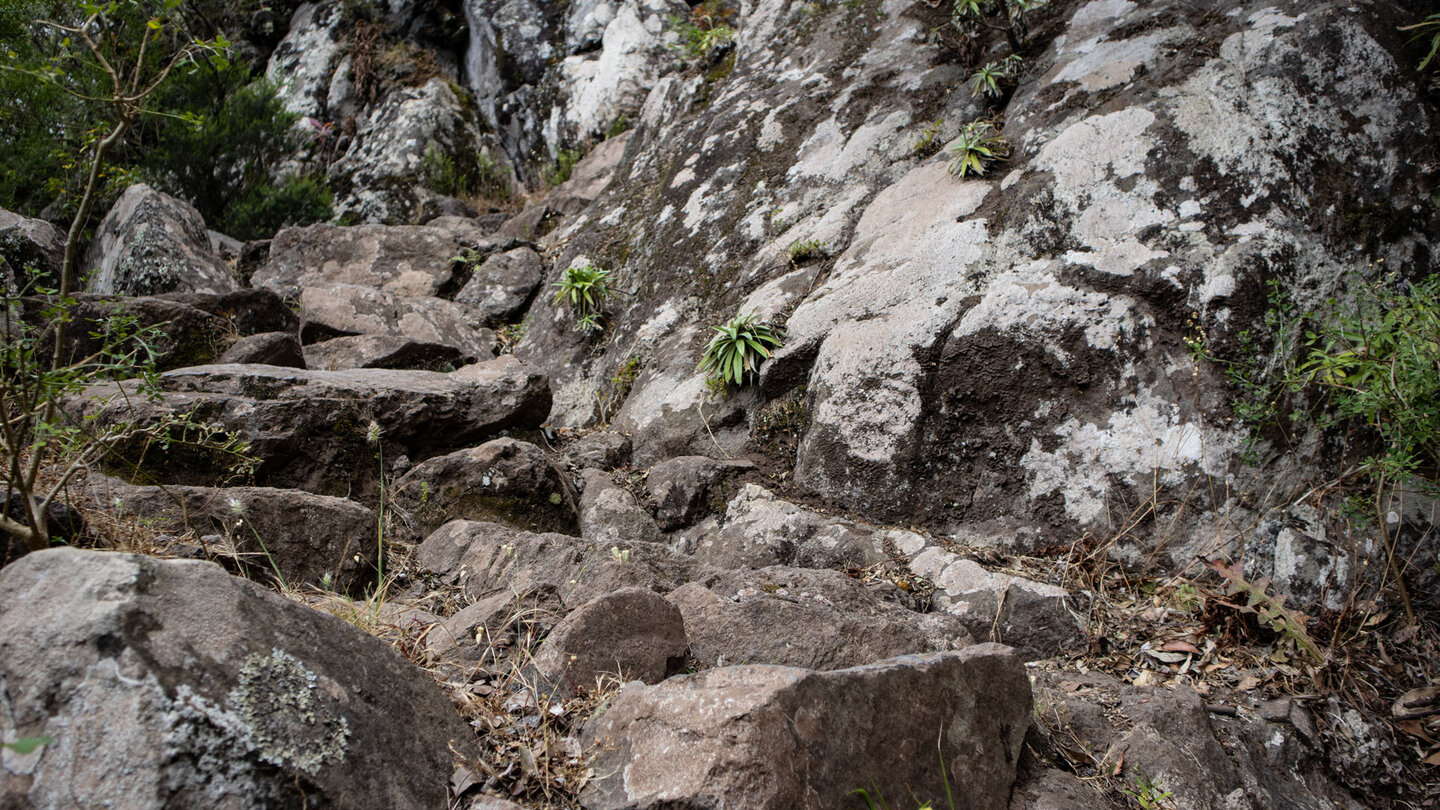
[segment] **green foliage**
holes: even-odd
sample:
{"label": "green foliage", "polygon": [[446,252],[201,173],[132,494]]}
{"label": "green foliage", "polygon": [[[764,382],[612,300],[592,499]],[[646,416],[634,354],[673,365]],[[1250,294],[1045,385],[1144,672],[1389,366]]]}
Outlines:
{"label": "green foliage", "polygon": [[38,736],[34,737],[21,737],[12,742],[4,743],[0,743],[0,748],[7,748],[22,756],[30,754],[42,746],[47,745],[53,742],[52,738],[45,736]]}
{"label": "green foliage", "polygon": [[1158,781],[1143,775],[1136,776],[1134,790],[1126,789],[1121,791],[1127,796],[1134,800],[1142,810],[1162,810],[1171,806],[1170,800],[1174,793],[1159,788]]}
{"label": "green foliage", "polygon": [[1404,31],[1413,30],[1418,32],[1412,37],[1411,41],[1422,40],[1426,37],[1430,37],[1430,47],[1428,52],[1416,69],[1423,72],[1431,63],[1440,49],[1440,13],[1431,15],[1420,22],[1407,26],[1403,26],[1398,29]]}
{"label": "green foliage", "polygon": [[681,52],[689,61],[702,62],[708,59],[718,48],[734,40],[735,31],[727,22],[731,13],[721,0],[706,0],[691,10],[689,16],[673,15],[670,20],[672,28],[678,36],[678,41],[673,47]]}
{"label": "green foliage", "polygon": [[559,185],[570,179],[574,168],[586,151],[579,147],[558,149],[554,164],[542,169],[542,176],[546,183],[552,186]]}
{"label": "green foliage", "polygon": [[0,293],[0,417],[0,479],[8,503],[23,514],[18,518],[0,513],[0,531],[21,540],[34,551],[47,547],[52,539],[46,524],[46,511],[74,474],[138,440],[168,446],[176,441],[199,444],[231,456],[248,469],[251,465],[247,446],[207,426],[195,424],[188,416],[176,416],[145,425],[124,424],[100,425],[68,418],[61,406],[66,399],[79,395],[90,385],[113,380],[138,378],[140,396],[159,398],[155,343],[164,336],[158,326],[143,326],[117,302],[109,315],[95,323],[89,337],[98,348],[85,357],[73,357],[51,347],[63,338],[64,326],[71,320],[75,299],[56,295],[53,289],[33,289],[33,293],[48,297],[33,317],[23,317],[28,289]]}
{"label": "green foliage", "polygon": [[1366,462],[1367,469],[1387,480],[1403,482],[1419,477],[1433,482],[1440,467],[1440,274],[1399,289],[1387,288],[1382,282],[1364,286],[1354,304],[1345,307],[1331,301],[1326,311],[1310,316],[1304,338],[1309,351],[1289,381],[1292,391],[1315,387],[1329,395],[1329,411],[1336,421],[1365,424],[1379,437],[1380,450]]}
{"label": "green foliage", "polygon": [[[1203,335],[1189,342],[1197,355],[1219,365],[1239,393],[1232,406],[1240,422],[1251,429],[1251,452],[1262,430],[1307,422],[1320,427],[1364,427],[1373,435],[1376,451],[1362,463],[1360,472],[1380,481],[1434,483],[1440,475],[1440,342],[1440,276],[1433,275],[1415,284],[1364,283],[1350,303],[1331,301],[1318,311],[1301,312],[1277,280],[1271,280],[1262,335],[1246,331],[1237,334],[1238,358],[1218,358],[1206,347]],[[1293,407],[1297,399],[1309,408]]]}
{"label": "green foliage", "polygon": [[576,329],[582,332],[598,331],[602,328],[601,321],[604,302],[611,294],[606,282],[610,271],[587,264],[567,268],[560,281],[553,284],[556,289],[554,303],[567,305],[577,319]]}
{"label": "green foliage", "polygon": [[970,173],[983,176],[987,167],[991,162],[1009,157],[1008,145],[1003,136],[990,121],[972,121],[964,126],[950,150],[951,160],[948,169],[953,176],[962,179]]}
{"label": "green foliage", "polygon": [[422,170],[426,186],[440,193],[451,196],[483,194],[502,201],[511,197],[511,187],[501,167],[485,153],[477,151],[464,153],[457,157],[447,154],[435,141],[427,145],[422,158]]}
{"label": "green foliage", "polygon": [[754,313],[742,316],[738,315],[723,325],[710,327],[716,332],[704,350],[698,369],[706,373],[706,381],[712,390],[720,391],[727,387],[743,385],[747,376],[757,371],[760,363],[769,358],[772,350],[783,346],[783,333],[769,325],[757,322]]}
{"label": "green foliage", "polygon": [[1002,93],[1002,83],[1012,80],[1018,75],[1023,59],[1017,55],[1011,54],[1003,59],[986,63],[971,77],[970,84],[973,95],[985,95],[997,99]]}
{"label": "green foliage", "polygon": [[309,224],[329,219],[332,213],[333,195],[321,177],[310,175],[289,175],[280,185],[258,182],[244,187],[234,199],[230,201],[213,225],[215,229],[239,239],[246,240],[267,238],[283,227]]}
{"label": "green foliage", "polygon": [[938,119],[923,129],[920,136],[912,147],[912,152],[917,156],[923,158],[928,157],[939,149],[938,137],[943,124],[942,119]]}
{"label": "green foliage", "polygon": [[797,240],[790,245],[787,251],[789,262],[794,265],[809,259],[824,257],[823,243],[817,239],[802,240]]}
{"label": "green foliage", "polygon": [[955,0],[951,14],[950,23],[967,41],[978,41],[985,31],[998,31],[1004,35],[1012,55],[1016,54],[1024,47],[1028,26],[1028,14],[1047,5],[1049,0]]}

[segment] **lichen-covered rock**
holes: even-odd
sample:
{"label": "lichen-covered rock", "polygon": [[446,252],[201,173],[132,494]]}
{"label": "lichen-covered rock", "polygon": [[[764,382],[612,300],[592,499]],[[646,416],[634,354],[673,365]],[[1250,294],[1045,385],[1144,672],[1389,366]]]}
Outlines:
{"label": "lichen-covered rock", "polygon": [[569,132],[583,137],[601,132],[622,116],[634,116],[639,112],[650,90],[661,75],[674,68],[676,53],[671,46],[676,38],[669,23],[671,17],[689,14],[689,7],[679,0],[622,0],[618,2],[585,3],[572,10],[568,21],[579,25],[567,25],[567,37],[584,43],[596,41],[595,30],[599,27],[598,49],[587,49],[566,57],[560,66],[559,88],[563,102],[563,119]]}
{"label": "lichen-covered rock", "polygon": [[[134,381],[96,385],[66,405],[77,417],[94,417],[100,425],[123,423],[149,424],[181,413],[220,427],[248,441],[250,452],[262,462],[255,474],[257,484],[342,496],[370,490],[383,472],[376,454],[382,449],[390,461],[402,455],[419,460],[496,435],[501,429],[535,427],[544,417],[549,398],[547,380],[534,369],[508,356],[446,373],[373,369],[341,371],[304,370],[254,365],[201,366],[168,372],[159,378],[164,398],[154,403],[138,395]],[[210,485],[229,477],[233,457],[198,452],[181,442],[168,450],[156,447],[120,457],[144,458],[144,473],[170,483]],[[369,436],[371,421],[379,427],[379,436]]]}
{"label": "lichen-covered rock", "polygon": [[266,70],[266,78],[277,86],[277,95],[289,112],[319,122],[332,121],[327,109],[332,76],[342,59],[345,48],[345,4],[337,2],[307,2],[300,5],[289,22],[288,32],[270,57]]}
{"label": "lichen-covered rock", "polygon": [[400,296],[440,296],[453,293],[461,282],[457,275],[461,265],[452,260],[467,246],[486,256],[501,246],[483,239],[476,229],[467,233],[437,225],[415,226],[360,225],[345,227],[318,223],[307,227],[282,229],[273,239],[265,265],[252,276],[252,284],[293,299],[305,289],[339,283],[370,287]]}
{"label": "lichen-covered rock", "polygon": [[539,254],[526,246],[491,255],[476,267],[472,275],[453,300],[473,313],[475,324],[492,328],[517,319],[540,285],[544,271],[544,266]]}
{"label": "lichen-covered rock", "polygon": [[0,765],[0,792],[8,805],[41,808],[120,806],[141,810],[183,806],[279,808],[298,805],[427,809],[445,806],[452,746],[468,751],[474,736],[428,677],[385,644],[331,616],[314,612],[205,562],[173,561],[64,548],[34,553],[0,571],[0,678],[6,683],[0,727],[5,739],[43,735],[52,741],[27,756],[6,750]]}
{"label": "lichen-covered rock", "polygon": [[985,643],[956,652],[899,657],[866,666],[826,672],[762,665],[729,667],[673,679],[652,687],[630,683],[613,699],[607,712],[585,725],[584,742],[599,746],[594,778],[581,795],[586,810],[658,810],[670,807],[721,807],[743,797],[744,806],[761,810],[817,810],[845,806],[855,789],[943,804],[947,779],[955,807],[1003,808],[1007,803],[1032,709],[1030,685],[1023,666],[1005,647]]}
{"label": "lichen-covered rock", "polygon": [[172,292],[224,293],[237,289],[238,285],[228,266],[212,253],[204,221],[191,205],[142,184],[135,184],[126,189],[97,227],[81,271],[88,274],[87,292],[105,295],[149,295]]}
{"label": "lichen-covered rock", "polygon": [[597,680],[607,676],[624,681],[636,680],[654,684],[683,670],[688,646],[684,624],[680,611],[662,596],[644,587],[630,587],[601,596],[575,609],[558,624],[535,653],[533,667],[550,693],[564,695],[597,688]]}
{"label": "lichen-covered rock", "polygon": [[777,498],[772,492],[753,484],[745,484],[729,503],[723,520],[708,519],[680,534],[679,547],[706,563],[722,568],[756,568],[774,565],[823,568],[863,567],[881,562],[888,558],[884,548],[884,535],[874,529],[842,518],[825,515]]}
{"label": "lichen-covered rock", "polygon": [[45,220],[28,218],[0,208],[0,263],[8,263],[14,272],[21,273],[30,268],[52,279],[57,279],[62,268],[65,237],[55,226]]}
{"label": "lichen-covered rock", "polygon": [[464,358],[485,360],[495,357],[496,341],[494,331],[472,328],[466,312],[453,302],[431,296],[402,296],[369,287],[350,284],[333,284],[305,288],[300,297],[302,318],[301,338],[309,343],[338,336],[365,334],[398,337],[420,343],[435,343],[448,346],[462,353]]}
{"label": "lichen-covered rock", "polygon": [[357,120],[355,136],[345,154],[330,166],[328,176],[332,184],[339,187],[334,204],[335,220],[342,222],[364,222],[403,225],[418,222],[426,200],[437,196],[426,187],[425,156],[428,149],[447,156],[481,149],[501,180],[508,183],[513,173],[503,152],[491,146],[454,91],[459,88],[438,77],[418,87],[396,87]]}
{"label": "lichen-covered rock", "polygon": [[[885,2],[864,15],[761,0],[738,10],[733,70],[721,78],[672,75],[658,79],[608,189],[545,238],[555,268],[581,256],[608,268],[635,294],[609,313],[605,346],[642,352],[648,360],[613,425],[630,433],[641,465],[719,445],[736,456],[754,447],[751,432],[766,401],[802,390],[807,413],[793,471],[796,483],[870,520],[921,522],[967,542],[1035,549],[1080,532],[1116,530],[1113,519],[1149,497],[1185,505],[1158,559],[1189,559],[1215,536],[1215,516],[1247,507],[1227,494],[1254,475],[1298,498],[1305,470],[1326,465],[1326,441],[1302,444],[1304,458],[1288,468],[1269,453],[1258,475],[1233,463],[1242,441],[1222,379],[1192,361],[1186,341],[1199,330],[1226,351],[1263,320],[1267,283],[1275,278],[1300,306],[1315,306],[1380,258],[1403,277],[1425,272],[1440,225],[1427,201],[1433,170],[1412,164],[1427,147],[1432,118],[1405,73],[1389,13],[1358,14],[1342,3],[1227,2],[1211,15],[1181,4],[1093,0],[1034,12],[1023,77],[1000,99],[1011,156],[982,176],[956,179],[938,151],[992,102],[949,90],[965,82],[952,49],[927,34],[945,20],[917,7]],[[592,392],[614,373],[619,351],[597,352],[542,295],[530,308],[531,328],[516,351],[541,363],[557,379],[553,423],[578,426],[593,418]],[[784,320],[788,343],[762,368],[759,389],[712,401],[694,365],[709,325],[750,310]],[[1178,45],[1197,40],[1214,44],[1204,52]],[[791,262],[788,247],[814,244]]]}
{"label": "lichen-covered rock", "polygon": [[253,579],[277,581],[292,587],[307,585],[353,593],[374,579],[376,546],[371,538],[379,522],[373,510],[352,500],[294,490],[257,487],[140,486],[105,476],[91,475],[85,491],[94,506],[117,519],[140,519],[151,532],[193,533],[210,556],[226,560],[227,564]]}
{"label": "lichen-covered rock", "polygon": [[738,664],[775,664],[813,669],[836,669],[862,665],[899,655],[961,649],[975,641],[959,619],[942,613],[917,613],[896,603],[898,591],[891,585],[866,586],[839,572],[775,567],[753,571],[714,573],[680,587],[666,597],[680,608],[691,645],[691,655],[703,666],[724,666]]}
{"label": "lichen-covered rock", "polygon": [[966,628],[978,638],[1008,644],[1026,661],[1084,651],[1087,639],[1081,623],[1083,615],[1081,599],[1064,588],[1008,574],[992,573],[976,562],[931,546],[916,554],[909,563],[910,570],[936,586],[932,598],[935,608],[959,618]]}
{"label": "lichen-covered rock", "polygon": [[579,497],[570,482],[538,446],[511,438],[500,438],[470,449],[461,450],[421,462],[394,483],[392,493],[398,505],[407,510],[422,538],[449,521],[458,519],[495,522],[530,531],[578,534],[577,515]]}

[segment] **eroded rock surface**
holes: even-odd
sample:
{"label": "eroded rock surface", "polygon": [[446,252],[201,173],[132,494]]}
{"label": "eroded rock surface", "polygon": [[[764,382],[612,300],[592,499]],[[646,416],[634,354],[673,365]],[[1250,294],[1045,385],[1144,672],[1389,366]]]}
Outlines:
{"label": "eroded rock surface", "polygon": [[133,808],[215,805],[278,807],[308,802],[360,808],[431,808],[445,806],[452,740],[465,751],[471,734],[431,680],[386,645],[333,617],[311,611],[210,564],[68,549],[35,552],[0,572],[0,674],[6,684],[0,727],[8,741],[14,735],[50,737],[52,741],[28,756],[6,751],[0,769],[0,790],[12,801],[39,808],[112,805]]}
{"label": "eroded rock surface", "polygon": [[728,667],[673,679],[656,686],[628,685],[612,700],[609,710],[586,727],[585,740],[600,747],[595,779],[581,796],[585,808],[718,807],[737,796],[756,809],[843,807],[857,787],[866,786],[884,795],[943,801],[940,761],[949,773],[965,776],[949,780],[957,807],[1005,807],[1031,712],[1030,684],[1018,659],[999,645],[978,645],[959,652],[900,657],[862,667],[826,672],[771,666]]}
{"label": "eroded rock surface", "polygon": [[104,295],[148,295],[173,292],[224,293],[237,289],[238,285],[228,266],[212,253],[205,224],[199,213],[189,204],[142,184],[135,184],[126,189],[99,225],[85,257],[83,271],[88,273],[87,291]]}

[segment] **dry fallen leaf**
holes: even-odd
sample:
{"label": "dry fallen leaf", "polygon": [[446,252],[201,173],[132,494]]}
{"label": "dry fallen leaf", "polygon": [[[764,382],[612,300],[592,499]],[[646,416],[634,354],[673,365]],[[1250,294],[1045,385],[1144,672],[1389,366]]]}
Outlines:
{"label": "dry fallen leaf", "polygon": [[1440,713],[1440,686],[1428,686],[1410,690],[1392,704],[1392,713],[1396,718],[1405,719],[1416,718],[1435,713]]}
{"label": "dry fallen leaf", "polygon": [[1193,644],[1182,640],[1167,641],[1160,645],[1159,649],[1164,651],[1175,652],[1186,652],[1198,654],[1202,651]]}
{"label": "dry fallen leaf", "polygon": [[1237,691],[1251,691],[1261,684],[1261,679],[1252,675],[1247,675],[1242,678],[1238,686],[1236,687]]}

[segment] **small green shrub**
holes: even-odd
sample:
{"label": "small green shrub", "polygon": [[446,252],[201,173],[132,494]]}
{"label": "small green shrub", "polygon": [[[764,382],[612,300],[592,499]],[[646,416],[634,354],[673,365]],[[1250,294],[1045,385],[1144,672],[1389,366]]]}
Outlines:
{"label": "small green shrub", "polygon": [[542,169],[542,175],[547,184],[554,186],[559,185],[569,180],[572,175],[575,166],[585,154],[585,150],[579,147],[563,148],[558,151],[554,163]]}
{"label": "small green shrub", "polygon": [[789,261],[793,266],[808,259],[823,258],[824,254],[823,243],[818,239],[798,240],[790,245],[787,251]]}
{"label": "small green shrub", "polygon": [[1124,789],[1123,793],[1135,801],[1142,810],[1162,810],[1171,807],[1170,800],[1173,795],[1171,791],[1161,789],[1157,780],[1153,780],[1147,776],[1141,775],[1136,777],[1134,790]]}
{"label": "small green shrub", "polygon": [[998,61],[989,62],[981,66],[969,81],[973,95],[985,95],[997,99],[1002,93],[1002,83],[1012,80],[1018,75],[1023,59],[1017,55],[1012,54]]}
{"label": "small green shrub", "polygon": [[556,290],[554,300],[556,304],[565,304],[577,318],[576,329],[582,332],[599,331],[602,327],[601,321],[604,302],[611,294],[606,282],[610,271],[587,264],[568,267],[559,282],[553,283]]}
{"label": "small green shrub", "polygon": [[431,141],[423,154],[421,168],[425,185],[441,194],[455,197],[472,194],[482,194],[504,201],[511,196],[511,187],[502,168],[484,152],[466,152],[458,157],[450,155],[436,143]]}
{"label": "small green shrub", "polygon": [[760,363],[769,358],[772,350],[783,346],[783,335],[779,330],[762,323],[756,323],[756,315],[735,316],[724,325],[711,327],[716,333],[704,350],[698,369],[706,373],[706,383],[716,392],[730,386],[742,386],[749,375],[757,371]]}
{"label": "small green shrub", "polygon": [[734,39],[735,31],[727,22],[730,12],[720,0],[706,0],[690,11],[689,17],[678,15],[672,16],[670,22],[680,40],[673,46],[691,61],[700,62],[709,58],[718,48]]}
{"label": "small green shrub", "polygon": [[330,219],[332,214],[333,196],[321,177],[314,175],[290,175],[277,185],[257,183],[246,187],[226,209],[217,221],[217,229],[238,239],[249,240],[269,238],[282,228],[309,224]]}
{"label": "small green shrub", "polygon": [[973,121],[965,125],[950,150],[951,160],[949,166],[950,174],[963,180],[970,172],[982,176],[990,162],[1007,158],[1009,153],[1008,145],[1003,136],[990,121]]}
{"label": "small green shrub", "polygon": [[926,158],[935,153],[939,147],[937,140],[943,124],[942,119],[938,119],[923,129],[920,136],[912,147],[912,151],[917,157]]}

